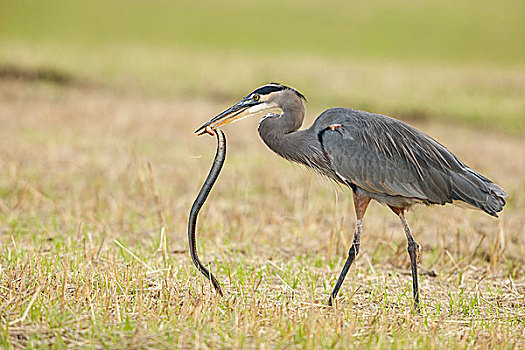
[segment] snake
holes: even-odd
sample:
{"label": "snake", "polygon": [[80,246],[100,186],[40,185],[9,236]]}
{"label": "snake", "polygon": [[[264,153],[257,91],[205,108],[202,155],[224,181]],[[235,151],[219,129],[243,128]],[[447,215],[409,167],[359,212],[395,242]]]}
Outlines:
{"label": "snake", "polygon": [[189,249],[192,260],[197,269],[209,280],[210,280],[214,288],[219,295],[223,296],[223,292],[219,283],[215,276],[208,270],[200,260],[198,255],[196,243],[196,235],[197,217],[220,173],[226,158],[226,137],[222,130],[214,130],[217,132],[207,132],[212,135],[215,134],[217,141],[217,148],[214,160],[211,168],[206,179],[199,192],[191,208],[189,218],[188,229]]}

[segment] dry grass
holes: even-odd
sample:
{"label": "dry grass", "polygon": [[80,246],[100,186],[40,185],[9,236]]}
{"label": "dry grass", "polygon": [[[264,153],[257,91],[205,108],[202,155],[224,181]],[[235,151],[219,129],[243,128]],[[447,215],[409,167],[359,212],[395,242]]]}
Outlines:
{"label": "dry grass", "polygon": [[147,94],[168,99],[184,97],[224,103],[238,98],[262,83],[276,81],[298,87],[309,99],[310,108],[324,109],[328,106],[343,106],[379,112],[387,111],[393,115],[419,121],[428,119],[492,129],[498,129],[517,134],[525,132],[525,69],[523,65],[501,67],[493,65],[453,65],[442,62],[412,62],[384,59],[371,60],[282,53],[260,54],[246,52],[169,48],[154,48],[147,46],[116,45],[91,48],[46,43],[32,44],[0,40],[0,76],[15,76],[26,71],[25,78],[45,77],[49,80],[82,85],[103,85],[131,94]]}
{"label": "dry grass", "polygon": [[[414,315],[411,306],[411,279],[404,235],[396,217],[380,205],[372,205],[366,217],[360,255],[348,276],[335,310],[323,306],[342,266],[351,237],[354,217],[349,192],[337,190],[313,174],[292,166],[267,151],[254,131],[257,121],[248,121],[227,129],[229,152],[226,165],[200,217],[198,239],[202,259],[215,271],[227,295],[219,300],[190,262],[187,250],[186,223],[190,206],[208,170],[215,147],[213,138],[194,138],[192,130],[226,104],[181,100],[168,101],[85,88],[62,89],[46,84],[1,83],[0,88],[0,323],[0,343],[3,347],[172,348],[349,348],[440,348],[444,347],[517,348],[525,346],[525,214],[525,141],[522,136],[430,123],[416,125],[443,142],[467,163],[500,183],[509,192],[508,205],[499,221],[482,213],[453,207],[420,208],[408,218],[423,251],[421,270],[422,315]],[[317,111],[309,111],[309,123]]]}

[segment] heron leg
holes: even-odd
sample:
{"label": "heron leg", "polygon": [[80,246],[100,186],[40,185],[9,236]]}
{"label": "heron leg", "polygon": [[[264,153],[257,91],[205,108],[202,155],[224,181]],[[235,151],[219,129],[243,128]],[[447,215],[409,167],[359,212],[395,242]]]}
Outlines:
{"label": "heron leg", "polygon": [[403,225],[404,231],[407,238],[408,244],[407,248],[410,259],[411,264],[411,268],[413,283],[413,288],[414,308],[418,313],[420,310],[420,306],[419,293],[418,282],[417,265],[420,259],[421,249],[420,245],[414,239],[404,215],[404,210],[395,208],[391,208],[399,217]]}
{"label": "heron leg", "polygon": [[332,306],[333,302],[334,301],[345,278],[348,271],[356,257],[359,252],[361,234],[363,217],[365,213],[371,198],[367,196],[360,194],[355,190],[353,196],[354,201],[354,205],[356,213],[356,225],[352,244],[349,250],[347,259],[336,284],[329,298],[328,302],[328,306]]}

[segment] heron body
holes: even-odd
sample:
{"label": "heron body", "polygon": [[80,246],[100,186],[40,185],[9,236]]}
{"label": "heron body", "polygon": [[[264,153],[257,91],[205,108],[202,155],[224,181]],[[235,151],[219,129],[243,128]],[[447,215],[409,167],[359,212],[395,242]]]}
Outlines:
{"label": "heron body", "polygon": [[374,200],[389,207],[400,217],[408,242],[408,248],[412,269],[415,306],[419,309],[419,297],[417,279],[417,265],[419,246],[414,240],[404,216],[405,211],[417,204],[433,205],[462,202],[471,207],[480,209],[495,217],[503,209],[506,194],[502,188],[469,167],[436,140],[406,123],[384,115],[346,108],[331,108],[322,113],[309,128],[299,131],[306,113],[304,96],[295,89],[278,84],[267,84],[255,90],[236,104],[201,127],[197,132],[204,130],[210,132],[221,126],[251,115],[263,115],[258,127],[259,135],[267,146],[285,159],[302,164],[352,189],[356,214],[356,225],[353,242],[345,265],[328,303],[335,298],[348,270],[359,250],[362,220],[370,201]]}

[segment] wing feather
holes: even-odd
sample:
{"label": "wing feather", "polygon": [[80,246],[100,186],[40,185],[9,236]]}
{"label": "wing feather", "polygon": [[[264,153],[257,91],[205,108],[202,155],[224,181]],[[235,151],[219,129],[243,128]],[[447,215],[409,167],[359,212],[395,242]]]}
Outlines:
{"label": "wing feather", "polygon": [[[338,112],[337,120],[329,115],[325,118],[326,127],[320,130],[321,140],[324,150],[336,172],[349,181],[369,192],[384,195],[408,197],[441,204],[451,202],[451,195],[452,186],[448,172],[453,168],[462,168],[462,163],[440,144],[418,130],[396,120],[392,118],[359,111],[347,110],[343,116]],[[335,130],[330,129],[328,125],[336,123],[342,125]]]}
{"label": "wing feather", "polygon": [[395,196],[416,199],[427,203],[444,204],[457,200],[461,200],[494,216],[504,207],[506,194],[503,189],[459,160],[455,155],[434,139],[409,125],[390,117],[357,110],[342,108],[334,108],[326,111],[318,117],[310,129],[317,134],[325,155],[330,161],[331,172],[343,178],[343,180],[378,196]]}

